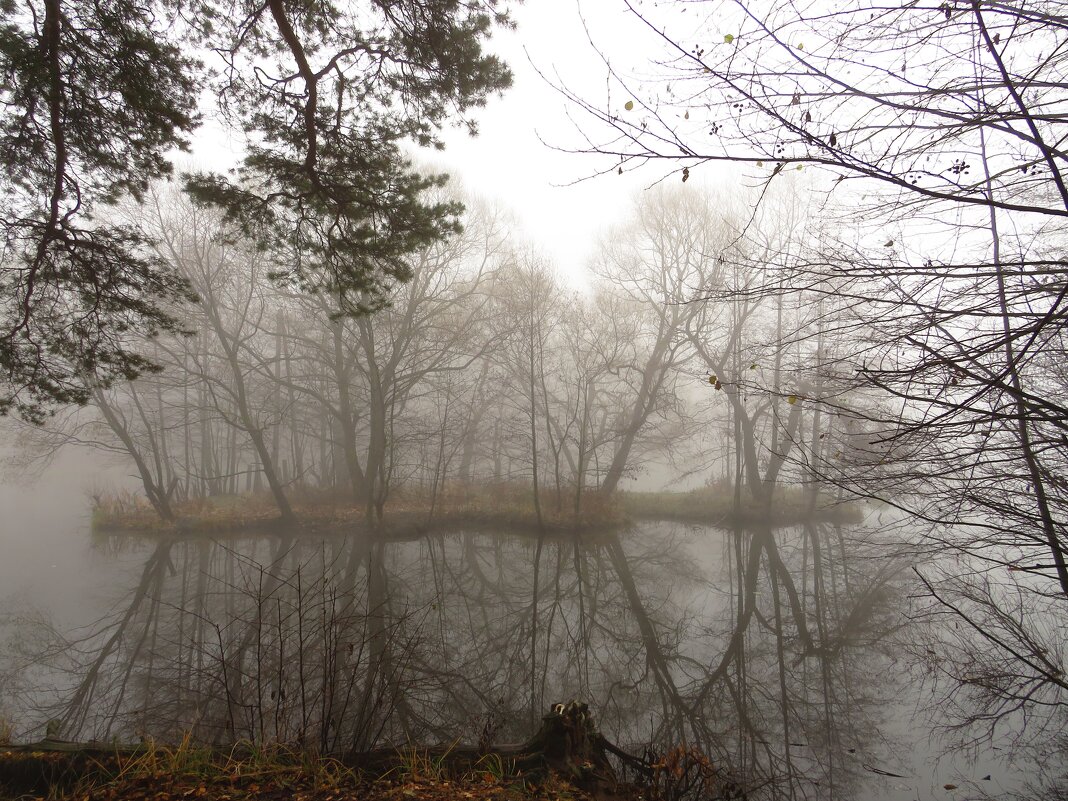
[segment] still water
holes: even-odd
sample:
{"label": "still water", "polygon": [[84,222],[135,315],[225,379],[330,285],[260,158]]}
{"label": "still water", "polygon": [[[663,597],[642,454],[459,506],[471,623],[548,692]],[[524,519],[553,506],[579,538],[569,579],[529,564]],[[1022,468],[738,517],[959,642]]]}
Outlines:
{"label": "still water", "polygon": [[436,533],[405,539],[286,535],[205,539],[91,538],[85,518],[48,570],[63,580],[18,581],[9,561],[3,650],[6,668],[0,704],[24,740],[40,736],[45,720],[58,719],[70,739],[177,739],[187,732],[208,743],[284,740],[334,752],[386,744],[501,743],[525,740],[551,704],[573,698],[587,700],[604,735],[632,753],[693,745],[754,791],[750,798],[904,799],[949,797],[942,784],[984,780],[993,796],[1019,779],[989,753],[937,761],[927,676],[912,658],[917,635],[911,617],[908,554],[874,512],[863,526],[813,524],[782,529],[732,531],[665,522],[642,523],[629,531],[562,537],[483,531]]}

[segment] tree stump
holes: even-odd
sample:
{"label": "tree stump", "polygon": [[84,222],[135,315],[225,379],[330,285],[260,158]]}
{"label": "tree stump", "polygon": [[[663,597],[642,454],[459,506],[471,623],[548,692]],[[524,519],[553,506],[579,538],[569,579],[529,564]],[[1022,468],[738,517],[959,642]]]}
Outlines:
{"label": "tree stump", "polygon": [[539,731],[521,747],[514,757],[517,767],[529,771],[553,771],[585,790],[592,792],[615,787],[617,780],[615,772],[607,757],[604,740],[594,725],[587,704],[573,700],[564,703],[554,704],[543,718]]}

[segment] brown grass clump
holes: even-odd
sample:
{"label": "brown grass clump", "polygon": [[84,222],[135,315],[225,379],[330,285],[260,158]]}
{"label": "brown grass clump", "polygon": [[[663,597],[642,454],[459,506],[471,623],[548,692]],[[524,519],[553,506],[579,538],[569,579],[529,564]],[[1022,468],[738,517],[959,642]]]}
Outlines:
{"label": "brown grass clump", "polygon": [[[687,492],[621,492],[611,495],[592,490],[583,491],[576,515],[574,487],[543,488],[540,494],[540,522],[532,487],[528,483],[502,481],[478,483],[451,482],[433,493],[423,486],[399,487],[391,494],[379,531],[398,536],[415,535],[432,529],[483,528],[552,533],[621,529],[635,519],[675,520],[717,526],[762,524],[789,525],[812,519],[855,524],[863,519],[862,507],[854,503],[842,503],[829,496],[818,496],[815,506],[804,487],[779,487],[771,508],[752,503],[744,492],[741,507],[736,510],[732,486],[721,482]],[[193,498],[174,504],[178,521],[169,524],[160,520],[146,499],[129,492],[94,496],[93,529],[100,533],[225,534],[269,530],[278,526],[278,512],[269,492]],[[355,531],[366,525],[365,508],[352,502],[346,492],[295,487],[288,494],[300,529],[309,532]]]}
{"label": "brown grass clump", "polygon": [[[554,490],[542,490],[540,525],[531,486],[513,482],[470,483],[449,483],[435,493],[420,487],[400,487],[391,494],[381,529],[400,534],[433,528],[440,529],[487,526],[564,532],[621,527],[628,522],[617,499],[594,491],[583,492],[578,515],[574,514],[574,489],[562,488],[559,498]],[[154,533],[217,534],[266,530],[278,525],[278,511],[269,492],[194,498],[174,503],[176,523],[162,522],[146,499],[129,492],[93,495],[93,530],[99,533]],[[353,503],[345,493],[296,487],[288,495],[300,528],[309,531],[353,530],[365,524],[365,507]]]}

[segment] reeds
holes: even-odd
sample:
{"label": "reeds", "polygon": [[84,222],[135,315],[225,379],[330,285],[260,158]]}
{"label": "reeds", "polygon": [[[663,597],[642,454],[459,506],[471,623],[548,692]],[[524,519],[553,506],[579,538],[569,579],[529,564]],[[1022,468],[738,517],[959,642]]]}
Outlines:
{"label": "reeds", "polygon": [[[711,525],[744,525],[752,523],[787,525],[813,519],[858,524],[863,518],[863,510],[857,503],[843,503],[828,495],[818,495],[815,504],[805,487],[777,487],[772,504],[753,503],[745,492],[738,507],[730,484],[715,484],[686,492],[623,492],[608,494],[588,489],[577,495],[575,487],[542,488],[540,498],[541,515],[539,519],[532,485],[521,482],[449,483],[434,491],[416,486],[395,489],[385,512],[382,528],[393,531],[471,527],[487,527],[558,531],[625,528],[634,519],[676,520]],[[277,526],[278,513],[268,493],[254,493],[190,499],[176,504],[177,521],[171,525],[159,520],[146,500],[128,492],[94,495],[93,528],[98,533],[133,532],[144,533],[163,532],[216,534],[226,532],[247,532]],[[293,493],[292,503],[299,528],[316,531],[347,530],[364,525],[364,509],[336,491],[302,489]]]}
{"label": "reeds", "polygon": [[[532,486],[518,482],[496,482],[475,484],[449,483],[433,493],[419,486],[399,488],[393,492],[383,520],[384,527],[393,529],[426,527],[493,526],[563,530],[621,527],[627,522],[617,498],[589,490],[582,493],[577,514],[575,510],[575,488],[542,490],[540,522],[536,511]],[[129,492],[93,494],[93,530],[98,533],[196,533],[213,534],[270,528],[277,524],[278,514],[268,493],[254,493],[187,499],[174,505],[177,520],[172,524],[160,520],[146,500]],[[292,493],[292,504],[299,528],[311,530],[350,529],[365,522],[364,508],[333,491],[305,489]]]}

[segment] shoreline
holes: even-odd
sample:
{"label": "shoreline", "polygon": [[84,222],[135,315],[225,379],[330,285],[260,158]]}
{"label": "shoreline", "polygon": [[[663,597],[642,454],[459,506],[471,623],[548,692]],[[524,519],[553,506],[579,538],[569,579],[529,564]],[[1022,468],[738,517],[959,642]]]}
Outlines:
{"label": "shoreline", "polygon": [[641,521],[669,521],[725,529],[765,526],[779,528],[813,522],[858,525],[866,515],[858,502],[822,502],[814,508],[788,497],[767,511],[748,504],[736,512],[728,495],[703,492],[683,493],[623,493],[607,502],[600,498],[592,510],[576,518],[551,512],[543,515],[540,523],[534,510],[519,503],[500,503],[495,497],[466,498],[442,505],[431,515],[429,505],[409,502],[400,503],[377,524],[368,523],[363,507],[330,503],[295,505],[295,519],[286,522],[258,496],[244,495],[200,500],[199,505],[171,522],[161,520],[147,504],[116,510],[103,504],[93,510],[92,535],[182,538],[232,536],[284,533],[313,536],[363,535],[390,541],[416,540],[435,532],[496,529],[509,533],[531,536],[567,536],[609,534],[628,530]]}

